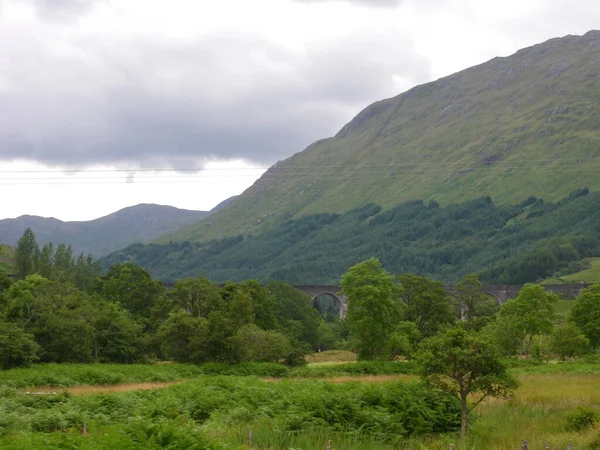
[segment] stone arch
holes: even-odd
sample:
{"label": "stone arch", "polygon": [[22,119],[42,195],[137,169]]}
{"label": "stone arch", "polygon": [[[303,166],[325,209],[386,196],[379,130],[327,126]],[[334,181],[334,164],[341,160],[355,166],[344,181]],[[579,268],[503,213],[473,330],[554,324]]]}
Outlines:
{"label": "stone arch", "polygon": [[502,305],[503,303],[500,298],[493,293],[489,292],[488,292],[484,290],[482,293],[487,296],[494,299],[498,305]]}
{"label": "stone arch", "polygon": [[339,316],[341,318],[345,317],[347,310],[347,305],[344,298],[340,296],[336,293],[329,291],[324,291],[320,292],[311,294],[311,304],[318,310],[316,303],[317,299],[322,296],[326,296],[332,299],[337,307]]}

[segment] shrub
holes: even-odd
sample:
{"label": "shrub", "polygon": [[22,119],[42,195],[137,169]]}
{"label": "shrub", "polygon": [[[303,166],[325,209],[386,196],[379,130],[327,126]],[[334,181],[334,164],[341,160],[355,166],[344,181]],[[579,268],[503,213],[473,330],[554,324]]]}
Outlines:
{"label": "shrub", "polygon": [[567,415],[566,424],[566,429],[569,431],[579,431],[586,428],[592,427],[598,420],[598,413],[594,410],[590,408],[582,407],[578,407],[577,409],[571,412]]}

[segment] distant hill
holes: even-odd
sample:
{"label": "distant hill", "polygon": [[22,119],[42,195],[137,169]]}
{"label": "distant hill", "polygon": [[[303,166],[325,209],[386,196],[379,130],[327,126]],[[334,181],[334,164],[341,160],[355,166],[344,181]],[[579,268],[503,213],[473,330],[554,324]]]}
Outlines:
{"label": "distant hill", "polygon": [[47,218],[26,215],[13,219],[0,220],[0,236],[1,242],[14,246],[28,226],[33,230],[40,246],[48,242],[71,244],[75,253],[91,253],[96,256],[101,256],[136,242],[147,242],[195,222],[209,215],[209,212],[179,209],[174,207],[151,204],[142,204],[122,209],[112,214],[90,221],[84,221],[64,222],[54,218]]}
{"label": "distant hill", "polygon": [[373,201],[386,209],[408,200],[435,200],[445,205],[489,195],[500,204],[515,204],[533,195],[554,201],[585,185],[592,191],[600,190],[600,58],[600,31],[592,31],[582,36],[570,36],[554,39],[519,51],[511,56],[498,58],[430,83],[415,87],[396,97],[374,103],[363,110],[334,137],[316,142],[303,151],[273,166],[249,189],[225,208],[206,220],[160,238],[156,242],[187,241],[198,242],[238,235],[256,235],[275,228],[284,221],[315,213],[343,213]]}
{"label": "distant hill", "polygon": [[386,210],[375,204],[369,204],[342,214],[315,214],[289,221],[255,236],[237,236],[209,242],[133,245],[110,255],[102,261],[106,265],[132,260],[148,269],[154,276],[166,281],[195,276],[202,273],[215,282],[251,280],[268,281],[274,279],[296,284],[338,284],[341,276],[353,265],[372,257],[378,257],[386,269],[394,274],[414,273],[451,283],[470,273],[476,273],[488,284],[519,284],[541,280],[556,274],[578,272],[585,258],[600,257],[600,192],[593,193],[581,188],[559,202],[551,203],[532,197],[517,205],[497,204],[487,197],[445,206],[434,202],[408,201]]}

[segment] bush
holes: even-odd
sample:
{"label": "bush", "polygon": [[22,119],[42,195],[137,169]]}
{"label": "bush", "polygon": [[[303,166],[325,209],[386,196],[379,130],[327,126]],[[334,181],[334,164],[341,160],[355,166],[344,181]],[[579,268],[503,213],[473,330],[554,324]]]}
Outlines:
{"label": "bush", "polygon": [[567,416],[566,423],[566,427],[567,431],[580,431],[580,430],[592,427],[598,420],[598,413],[594,410],[590,408],[582,407],[578,407],[577,409],[571,412]]}

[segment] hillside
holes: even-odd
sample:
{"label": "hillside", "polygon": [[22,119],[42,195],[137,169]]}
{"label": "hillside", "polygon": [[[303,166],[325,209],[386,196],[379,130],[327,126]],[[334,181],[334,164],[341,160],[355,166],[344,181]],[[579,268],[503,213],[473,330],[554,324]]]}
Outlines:
{"label": "hillside", "polygon": [[600,193],[589,193],[587,189],[580,189],[561,201],[552,203],[531,197],[518,205],[495,204],[489,196],[444,207],[434,202],[410,201],[384,211],[377,204],[369,204],[343,214],[317,214],[290,221],[256,236],[238,236],[208,243],[181,243],[134,245],[109,255],[103,262],[107,265],[132,260],[145,267],[156,277],[166,281],[203,274],[215,282],[276,279],[295,284],[336,284],[350,266],[374,256],[379,258],[386,269],[395,274],[412,272],[451,283],[470,273],[478,273],[485,282],[493,284],[517,284],[542,280],[563,269],[567,273],[575,271],[583,258],[600,256]]}
{"label": "hillside", "polygon": [[10,274],[13,272],[14,258],[14,252],[13,248],[5,244],[0,244],[0,274]]}
{"label": "hillside", "polygon": [[207,216],[209,212],[185,210],[167,206],[148,204],[141,204],[120,210],[112,214],[90,221],[64,222],[57,219],[34,216],[22,216],[15,219],[8,219],[0,220],[0,239],[5,243],[14,246],[28,226],[33,230],[40,246],[48,242],[71,244],[75,253],[84,252],[100,256],[136,242],[148,242],[163,234],[172,232],[180,228],[195,222]]}
{"label": "hillside", "polygon": [[207,240],[240,234],[259,234],[288,219],[321,212],[342,213],[370,202],[378,203],[386,210],[403,201],[418,199],[448,204],[490,195],[499,204],[515,204],[532,195],[555,201],[584,185],[593,191],[600,190],[600,108],[600,32],[592,31],[582,36],[566,36],[524,49],[509,57],[495,58],[485,63],[433,82],[418,86],[396,97],[372,104],[361,112],[334,137],[316,142],[300,153],[273,166],[253,186],[208,220],[197,223],[159,239],[159,243]]}

